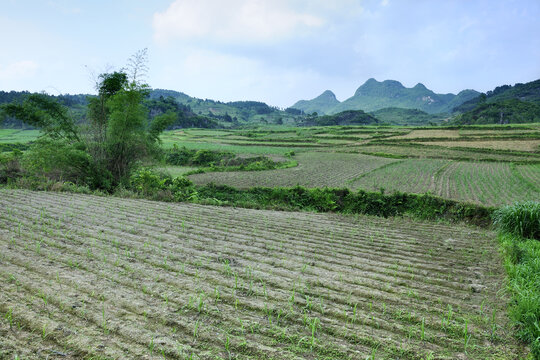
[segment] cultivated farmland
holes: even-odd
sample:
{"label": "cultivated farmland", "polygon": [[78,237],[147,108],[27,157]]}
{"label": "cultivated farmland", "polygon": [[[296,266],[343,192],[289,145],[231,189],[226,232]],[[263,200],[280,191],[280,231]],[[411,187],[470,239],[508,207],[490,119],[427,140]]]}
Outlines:
{"label": "cultivated farmland", "polygon": [[397,160],[356,154],[319,152],[299,153],[296,159],[300,165],[296,167],[277,170],[250,172],[230,172],[197,174],[189,177],[198,184],[204,184],[212,182],[234,186],[240,188],[247,188],[257,186],[273,187],[278,186],[293,186],[300,185],[308,187],[343,187],[348,182],[383,165],[391,163]]}
{"label": "cultivated farmland", "polygon": [[371,191],[385,190],[391,192],[395,191],[415,193],[429,193],[443,197],[490,206],[499,206],[527,200],[540,201],[540,193],[539,164],[516,165],[504,162],[470,162],[439,159],[416,159],[396,160],[357,154],[321,153],[301,153],[297,157],[299,167],[274,171],[209,173],[192,175],[188,178],[199,184],[216,183],[241,188],[260,186],[272,187],[301,185],[312,188],[319,187],[347,187],[353,190],[361,189]]}
{"label": "cultivated farmland", "polygon": [[353,217],[331,214],[291,213],[178,204],[61,193],[0,190],[0,350],[0,358],[35,359],[39,358],[254,359],[516,359],[522,350],[514,344],[506,319],[502,269],[493,232],[470,227],[361,216]]}

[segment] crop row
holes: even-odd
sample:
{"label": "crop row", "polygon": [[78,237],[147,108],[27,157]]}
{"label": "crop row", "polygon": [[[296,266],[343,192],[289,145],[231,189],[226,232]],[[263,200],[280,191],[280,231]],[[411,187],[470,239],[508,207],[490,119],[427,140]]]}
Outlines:
{"label": "crop row", "polygon": [[446,198],[476,203],[487,206],[499,206],[527,200],[540,200],[540,168],[538,164],[522,165],[514,165],[510,163],[453,161],[440,159],[416,159],[396,160],[351,154],[331,153],[303,153],[298,156],[299,167],[275,171],[208,173],[189,176],[196,184],[216,183],[241,188],[247,188],[257,186],[265,186],[269,187],[302,185],[308,187],[347,187],[354,190],[361,189],[371,191],[395,191],[415,193],[429,193]]}
{"label": "crop row", "polygon": [[189,177],[196,183],[203,184],[211,182],[230,185],[240,188],[248,188],[256,186],[272,187],[277,186],[294,186],[299,185],[309,187],[343,187],[347,181],[354,179],[379,167],[395,160],[355,154],[320,152],[299,153],[295,159],[299,162],[299,166],[292,168],[276,170],[252,172],[248,174],[244,172],[232,172],[197,174]]}
{"label": "crop row", "polygon": [[292,358],[367,358],[399,357],[404,359],[435,358],[455,358],[466,353],[472,358],[484,358],[496,353],[516,351],[505,329],[504,305],[497,296],[500,272],[493,247],[493,234],[475,229],[370,217],[346,217],[329,214],[290,213],[224,208],[76,195],[2,190],[0,202],[0,285],[0,330],[9,340],[0,343],[3,352],[37,358],[59,354],[70,357],[195,358],[285,359]]}

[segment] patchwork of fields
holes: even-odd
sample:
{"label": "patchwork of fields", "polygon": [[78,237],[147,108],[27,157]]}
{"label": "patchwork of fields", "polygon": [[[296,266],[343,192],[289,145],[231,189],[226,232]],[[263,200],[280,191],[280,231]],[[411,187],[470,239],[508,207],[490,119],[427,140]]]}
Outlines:
{"label": "patchwork of fields", "polygon": [[388,359],[514,359],[521,350],[515,345],[506,322],[504,293],[500,291],[503,276],[493,232],[467,227],[360,216],[353,217],[324,214],[272,212],[58,193],[0,190],[0,238],[0,358],[69,358],[244,359]]}
{"label": "patchwork of fields", "polygon": [[297,167],[276,170],[243,172],[227,172],[198,174],[188,177],[196,183],[201,184],[212,182],[219,184],[224,184],[240,188],[247,188],[257,186],[271,187],[278,186],[293,186],[300,185],[308,187],[343,187],[347,181],[350,181],[379,167],[393,162],[396,160],[363,155],[339,153],[315,152],[299,153],[295,158],[299,163]]}
{"label": "patchwork of fields", "polygon": [[268,187],[301,185],[307,187],[347,187],[354,190],[361,189],[371,191],[397,191],[415,193],[430,193],[446,198],[492,206],[498,206],[510,204],[516,201],[540,200],[540,164],[515,165],[504,162],[470,162],[439,159],[412,159],[400,160],[356,154],[311,152],[299,154],[296,158],[299,163],[299,167],[272,171],[209,173],[192,175],[188,178],[198,184],[216,183],[241,188],[260,186]]}

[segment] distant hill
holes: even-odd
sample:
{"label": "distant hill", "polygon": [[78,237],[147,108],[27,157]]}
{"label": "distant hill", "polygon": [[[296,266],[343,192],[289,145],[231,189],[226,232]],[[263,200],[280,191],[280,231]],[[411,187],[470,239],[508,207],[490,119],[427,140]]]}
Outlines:
{"label": "distant hill", "polygon": [[[151,89],[145,103],[149,111],[150,118],[167,110],[173,111],[178,114],[178,120],[173,127],[178,128],[190,127],[221,128],[235,127],[254,124],[279,124],[294,125],[305,116],[303,112],[296,109],[282,110],[257,101],[244,101],[224,102],[192,97],[184,93],[172,90],[160,89]],[[79,121],[83,121],[86,115],[87,97],[95,96],[82,94],[72,95],[51,96],[70,109],[71,114]],[[31,92],[23,91],[0,91],[0,104],[23,100]],[[8,118],[0,119],[0,126],[7,127],[26,127],[23,123],[15,119]]]}
{"label": "distant hill", "polygon": [[[49,95],[63,105],[69,108],[70,114],[78,121],[82,121],[86,115],[86,108],[88,103],[86,94],[78,94],[74,95],[66,94],[60,95]],[[0,104],[15,102],[21,102],[31,93],[27,91],[12,91],[8,92],[4,91],[0,91]],[[29,128],[29,126],[16,119],[8,117],[4,118],[3,119],[0,112],[0,127],[23,128]]]}
{"label": "distant hill", "polygon": [[380,121],[372,115],[365,112],[361,110],[350,110],[331,115],[315,116],[308,116],[301,121],[298,125],[309,126],[323,126],[346,125],[365,125],[376,124]]}
{"label": "distant hill", "polygon": [[321,115],[327,114],[332,109],[340,103],[333,92],[329,90],[325,90],[322,94],[315,98],[311,100],[301,100],[294,104],[291,108],[302,110],[305,114],[311,114],[315,112]]}
{"label": "distant hill", "polygon": [[370,113],[372,115],[376,117],[382,123],[394,125],[409,125],[418,126],[432,124],[439,124],[445,120],[448,116],[443,114],[429,114],[421,110],[415,109],[407,109],[392,107],[378,110]]}
{"label": "distant hill", "polygon": [[457,116],[452,121],[452,123],[462,125],[485,124],[506,124],[525,123],[540,122],[540,104],[532,102],[528,102],[515,99],[510,99],[506,100],[501,100],[491,103],[485,102],[478,104],[475,108]]}
{"label": "distant hill", "polygon": [[536,80],[525,84],[519,83],[513,86],[509,85],[504,85],[497,87],[493,90],[480,95],[452,109],[456,115],[451,123],[460,124],[500,124],[519,123],[540,122],[540,80]]}
{"label": "distant hill", "polygon": [[150,93],[150,98],[155,99],[162,97],[166,98],[171,97],[181,104],[190,107],[191,111],[198,115],[210,117],[222,122],[225,127],[252,124],[286,124],[293,125],[299,118],[303,117],[302,112],[288,111],[284,111],[276,107],[270,106],[263,102],[253,101],[242,101],[224,102],[207,99],[201,99],[189,96],[184,93],[171,90],[153,89]]}
{"label": "distant hill", "polygon": [[425,87],[423,84],[419,83],[412,88],[406,88],[400,82],[393,80],[387,80],[380,82],[371,78],[358,88],[353,96],[341,103],[333,101],[327,92],[312,100],[303,100],[296,103],[293,107],[309,112],[303,109],[319,109],[326,114],[332,114],[347,110],[361,110],[370,112],[385,108],[395,107],[409,109],[419,109],[431,114],[449,112],[455,107],[460,105],[464,102],[476,97],[481,93],[473,90],[464,90],[457,94],[437,94]]}
{"label": "distant hill", "polygon": [[460,105],[453,108],[453,112],[461,113],[472,110],[478,105],[482,103],[493,103],[504,100],[517,99],[521,101],[530,102],[540,104],[540,79],[526,83],[518,83],[513,86],[509,85],[504,85],[496,87],[494,90],[486,92],[485,94],[480,94],[472,99],[469,100]]}

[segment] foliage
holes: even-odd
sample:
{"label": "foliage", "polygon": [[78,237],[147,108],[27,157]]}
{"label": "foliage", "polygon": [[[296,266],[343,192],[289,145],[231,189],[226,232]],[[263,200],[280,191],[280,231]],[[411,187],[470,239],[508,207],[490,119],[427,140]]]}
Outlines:
{"label": "foliage", "polygon": [[72,182],[78,185],[87,185],[93,188],[110,189],[112,180],[107,173],[103,173],[96,165],[82,143],[71,143],[64,141],[54,141],[49,139],[43,138],[34,143],[22,159],[23,168],[31,177],[48,179],[56,181],[67,181]]}
{"label": "foliage", "polygon": [[516,99],[527,102],[531,102],[536,104],[540,104],[540,79],[523,84],[522,83],[518,83],[513,86],[509,85],[504,85],[496,87],[494,90],[486,92],[485,94],[480,94],[476,97],[465,102],[459,106],[455,107],[452,112],[462,113],[473,110],[478,106],[485,103],[492,103],[501,102],[507,100]]}
{"label": "foliage", "polygon": [[67,109],[61,104],[45,94],[29,94],[21,104],[17,103],[9,103],[2,106],[3,112],[8,116],[18,119],[28,125],[41,129],[45,135],[53,139],[73,142],[80,141],[79,133],[76,127],[74,119],[68,115]]}
{"label": "foliage", "polygon": [[417,109],[409,109],[393,107],[385,108],[369,113],[377,118],[380,122],[395,125],[416,125],[439,124],[444,120],[445,116],[438,114],[428,114],[427,112]]}
{"label": "foliage", "polygon": [[[87,95],[79,94],[74,95],[64,94],[55,96],[53,95],[42,93],[41,95],[47,97],[52,101],[56,101],[62,105],[68,107],[70,116],[74,118],[78,122],[82,121],[86,112],[87,100]],[[27,91],[9,91],[11,92],[0,91],[0,105],[3,104],[13,103],[20,104],[32,94]],[[4,115],[2,126],[10,128],[33,128],[33,127],[12,116],[5,114]]]}
{"label": "foliage", "polygon": [[139,162],[158,154],[159,136],[174,120],[174,115],[168,112],[156,116],[149,122],[147,110],[143,103],[148,87],[140,78],[146,72],[146,50],[135,53],[130,61],[127,73],[123,71],[101,74],[96,85],[98,96],[88,99],[88,123],[81,125],[70,115],[67,108],[55,99],[45,94],[29,94],[24,101],[1,105],[3,112],[9,116],[18,119],[31,126],[39,128],[43,134],[41,140],[32,146],[27,153],[23,162],[26,169],[35,176],[59,180],[66,180],[106,190],[128,180],[131,172]]}
{"label": "foliage", "polygon": [[527,201],[529,202],[519,203],[496,210],[493,215],[494,225],[498,227],[501,233],[499,237],[505,258],[505,265],[509,278],[509,288],[512,294],[512,300],[510,308],[510,316],[516,324],[518,338],[530,344],[532,353],[535,358],[540,357],[540,243],[540,202]]}
{"label": "foliage", "polygon": [[148,109],[151,121],[157,116],[167,113],[174,117],[173,121],[166,127],[169,129],[192,128],[192,127],[199,128],[220,128],[221,126],[217,120],[208,117],[195,114],[189,105],[185,105],[180,103],[170,96],[166,98],[161,96],[158,98],[147,98],[144,102],[144,104]]}
{"label": "foliage", "polygon": [[9,153],[0,153],[0,184],[4,184],[13,182],[16,179],[22,176],[22,169],[20,163],[22,156],[22,152],[17,149]]}
{"label": "foliage", "polygon": [[389,195],[379,192],[368,192],[361,190],[354,192],[347,189],[323,188],[308,189],[300,186],[289,188],[278,187],[274,188],[267,188],[257,187],[245,190],[240,190],[224,185],[209,184],[204,186],[196,186],[199,201],[214,199],[225,205],[290,210],[298,211],[335,212],[354,214],[366,214],[386,217],[407,215],[422,219],[444,219],[448,221],[463,221],[473,224],[485,226],[489,224],[492,210],[478,205],[466,204],[429,195],[406,194],[397,192]]}
{"label": "foliage", "polygon": [[540,219],[540,202],[529,202],[507,207],[496,211],[494,215],[494,223],[501,231],[499,237],[505,258],[505,265],[509,278],[509,289],[512,295],[512,300],[509,313],[516,326],[518,338],[530,344],[532,354],[534,358],[540,358],[540,242]]}
{"label": "foliage", "polygon": [[493,102],[484,102],[479,104],[473,109],[457,116],[451,123],[461,125],[492,124],[527,123],[540,122],[540,103],[525,102],[518,99],[510,99]]}
{"label": "foliage", "polygon": [[177,166],[189,166],[198,167],[197,170],[190,171],[185,174],[186,176],[192,174],[210,172],[237,171],[254,171],[267,170],[286,167],[296,166],[298,164],[294,161],[286,162],[276,162],[265,156],[240,157],[232,152],[226,151],[216,151],[205,149],[187,149],[185,146],[179,147],[175,144],[172,149],[167,150],[165,154],[165,161],[169,164]]}
{"label": "foliage", "polygon": [[325,115],[320,117],[314,116],[309,116],[303,120],[302,125],[309,126],[324,126],[347,125],[368,125],[375,124],[379,122],[374,116],[368,114],[361,110],[347,110],[334,115]]}
{"label": "foliage", "polygon": [[540,240],[540,203],[533,201],[527,201],[498,209],[494,214],[494,224],[502,231],[520,237]]}
{"label": "foliage", "polygon": [[173,148],[166,151],[165,159],[168,164],[180,166],[208,166],[220,164],[223,164],[236,156],[234,153],[227,151],[216,151],[204,149],[199,150],[193,149],[187,149],[185,146],[179,147],[175,143]]}
{"label": "foliage", "polygon": [[9,152],[17,150],[19,151],[23,151],[27,150],[30,146],[30,144],[18,143],[0,143],[0,153],[5,152]]}
{"label": "foliage", "polygon": [[179,177],[173,178],[157,173],[150,169],[146,168],[140,168],[131,175],[129,184],[129,188],[141,195],[163,201],[180,201],[197,200],[197,191],[191,181],[183,177]]}

